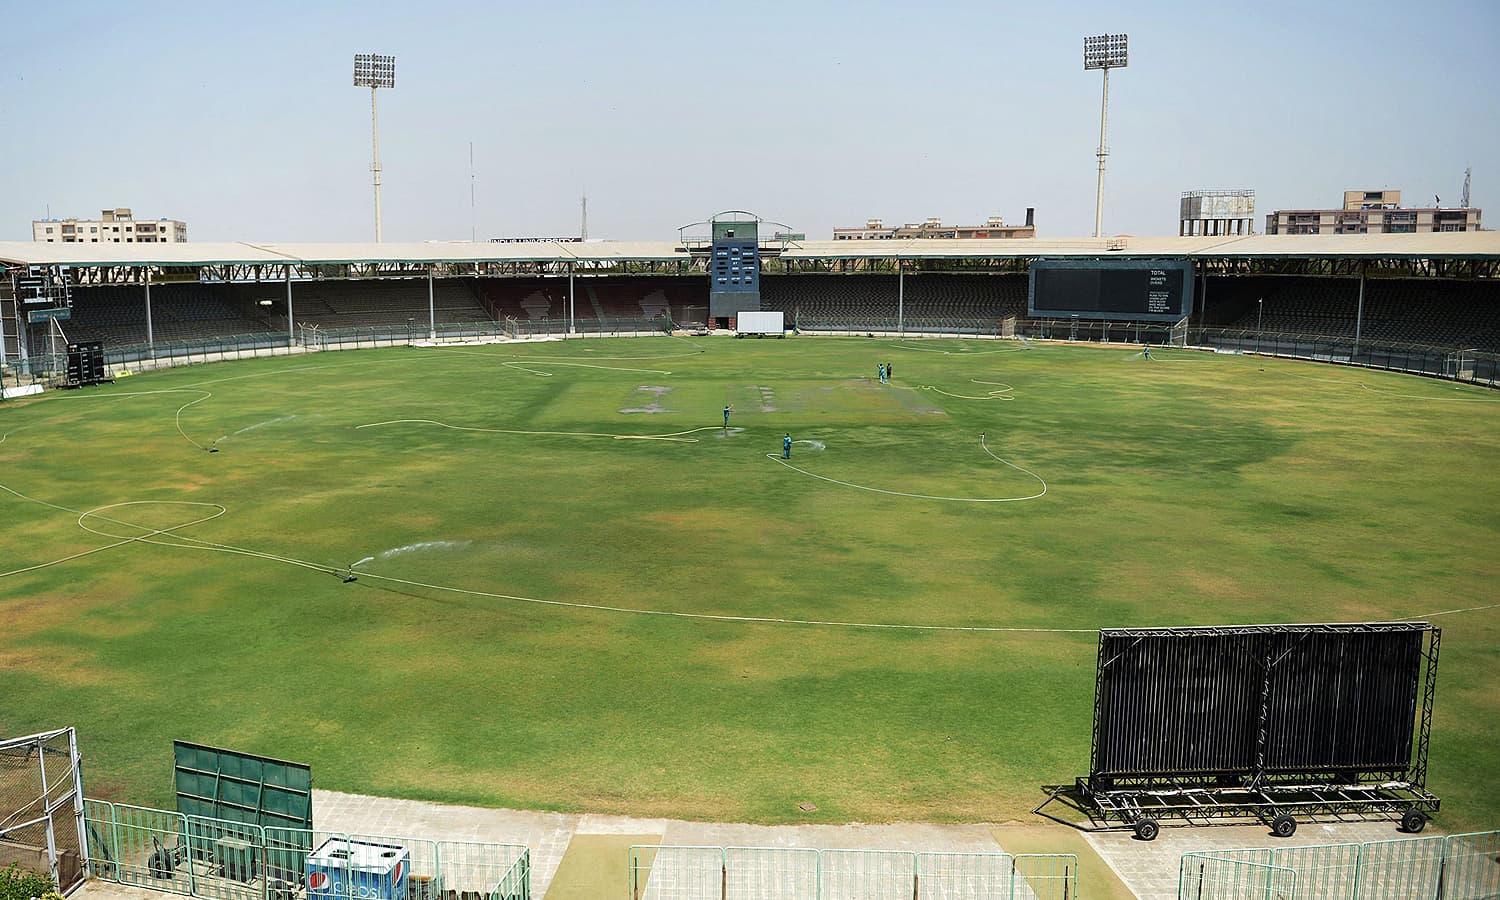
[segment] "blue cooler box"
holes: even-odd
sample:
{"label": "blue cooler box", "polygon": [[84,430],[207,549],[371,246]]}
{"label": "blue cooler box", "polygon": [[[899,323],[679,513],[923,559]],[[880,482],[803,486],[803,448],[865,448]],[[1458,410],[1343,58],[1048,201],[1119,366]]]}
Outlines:
{"label": "blue cooler box", "polygon": [[411,868],[409,849],[398,845],[328,839],[306,859],[307,895],[310,900],[407,900],[407,881]]}

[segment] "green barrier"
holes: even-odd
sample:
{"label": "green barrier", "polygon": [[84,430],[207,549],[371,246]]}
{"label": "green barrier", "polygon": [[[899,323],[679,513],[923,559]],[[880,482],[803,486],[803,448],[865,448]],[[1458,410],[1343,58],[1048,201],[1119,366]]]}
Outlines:
{"label": "green barrier", "polygon": [[627,883],[629,900],[971,900],[1078,900],[1078,859],[1071,854],[1013,856],[1005,853],[960,853],[830,849],[676,846],[632,846],[627,855]]}
{"label": "green barrier", "polygon": [[1327,898],[1331,900],[1354,899],[1361,858],[1361,845],[1356,843],[1278,848],[1271,853],[1271,865],[1293,869],[1297,874],[1297,887],[1303,896]]}
{"label": "green barrier", "polygon": [[716,847],[663,846],[632,846],[628,851],[627,874],[630,900],[722,900],[726,881],[725,851]]}
{"label": "green barrier", "polygon": [[854,850],[822,850],[820,854],[819,900],[905,900],[915,894],[916,857],[914,853],[899,851]]}
{"label": "green barrier", "polygon": [[1078,896],[1078,861],[1076,856],[1071,854],[1021,854],[1014,858],[1011,885],[1009,897],[1013,900],[1072,900]]}
{"label": "green barrier", "polygon": [[924,852],[916,854],[917,900],[945,900],[968,897],[1012,897],[1015,874],[1015,857],[1002,853],[953,853]]}
{"label": "green barrier", "polygon": [[[304,900],[308,896],[308,856],[353,858],[362,846],[401,847],[410,854],[410,867],[399,874],[405,882],[408,900],[436,900],[466,898],[478,900],[530,900],[530,857],[528,848],[519,845],[441,841],[404,837],[333,833],[293,827],[274,827],[85,799],[85,820],[91,861],[90,874],[103,880],[212,900]],[[338,878],[317,888],[320,900],[360,900],[368,895],[369,885],[355,878]]]}
{"label": "green barrier", "polygon": [[724,849],[725,880],[725,896],[731,900],[756,900],[773,897],[813,897],[817,895],[819,879],[819,852],[812,849],[763,848],[733,847]]}
{"label": "green barrier", "polygon": [[1358,900],[1407,900],[1413,898],[1437,898],[1442,875],[1444,838],[1436,837],[1370,842],[1361,845],[1356,889]]}
{"label": "green barrier", "polygon": [[[1178,897],[1187,900],[1294,900],[1297,895],[1297,873],[1293,870],[1258,861],[1209,854],[1189,853],[1183,856],[1180,868]],[[1271,851],[1264,851],[1267,860]]]}
{"label": "green barrier", "polygon": [[1459,900],[1467,898],[1500,896],[1500,831],[1450,835],[1445,839],[1443,884],[1439,900]]}
{"label": "green barrier", "polygon": [[1500,831],[1344,844],[1196,852],[1183,855],[1179,897],[1209,900],[1214,898],[1261,897],[1265,890],[1279,891],[1287,886],[1267,872],[1281,869],[1295,873],[1295,888],[1301,897],[1322,900],[1467,900],[1500,896]]}
{"label": "green barrier", "polygon": [[115,812],[113,804],[107,802],[84,799],[84,822],[89,861],[89,876],[109,881],[119,881],[117,863],[119,848],[115,841]]}

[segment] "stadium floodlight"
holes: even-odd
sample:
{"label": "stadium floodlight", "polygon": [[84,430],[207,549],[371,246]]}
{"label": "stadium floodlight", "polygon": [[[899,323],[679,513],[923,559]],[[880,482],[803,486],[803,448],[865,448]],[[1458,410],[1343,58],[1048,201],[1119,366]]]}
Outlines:
{"label": "stadium floodlight", "polygon": [[1101,126],[1099,146],[1097,151],[1098,165],[1098,176],[1096,192],[1096,210],[1094,234],[1095,238],[1102,237],[1102,204],[1105,164],[1108,151],[1106,140],[1109,70],[1128,66],[1128,34],[1105,34],[1084,38],[1084,71],[1099,69],[1103,71],[1103,89],[1101,107]]}
{"label": "stadium floodlight", "polygon": [[353,85],[371,88],[373,158],[372,167],[375,208],[375,234],[377,243],[382,240],[381,203],[381,168],[379,154],[377,92],[379,88],[395,88],[395,57],[375,54],[356,54],[354,58]]}
{"label": "stadium floodlight", "polygon": [[1128,36],[1123,34],[1119,35],[1106,35],[1084,38],[1084,70],[1126,67],[1128,63]]}
{"label": "stadium floodlight", "polygon": [[372,54],[356,54],[354,65],[354,86],[377,88],[394,88],[395,76],[395,57]]}

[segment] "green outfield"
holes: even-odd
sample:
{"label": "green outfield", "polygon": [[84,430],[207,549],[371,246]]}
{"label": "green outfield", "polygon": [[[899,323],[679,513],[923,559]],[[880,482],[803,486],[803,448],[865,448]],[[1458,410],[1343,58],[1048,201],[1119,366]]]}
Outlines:
{"label": "green outfield", "polygon": [[[1086,773],[1098,626],[1382,620],[1497,604],[1500,552],[1500,394],[1423,379],[1322,365],[1162,350],[1149,362],[1125,348],[806,337],[782,341],[652,338],[317,354],[180,368],[0,407],[0,735],[77,725],[90,795],[168,806],[174,737],[311,763],[319,788],[497,805],[756,822],[1020,819],[1042,799],[1039,786]],[[1492,827],[1500,816],[1500,608],[1435,616],[1444,631],[1429,786],[1446,801],[1437,824],[1448,829]],[[894,364],[893,383],[876,382],[876,363]]]}

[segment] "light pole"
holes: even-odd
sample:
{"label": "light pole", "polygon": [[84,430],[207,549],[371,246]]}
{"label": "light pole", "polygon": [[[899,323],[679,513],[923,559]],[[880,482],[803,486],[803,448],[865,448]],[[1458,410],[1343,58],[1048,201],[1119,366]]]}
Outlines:
{"label": "light pole", "polygon": [[1084,38],[1084,70],[1102,69],[1103,73],[1100,138],[1097,153],[1098,167],[1094,237],[1102,237],[1102,211],[1105,162],[1109,152],[1106,143],[1109,72],[1110,68],[1122,68],[1128,65],[1127,34],[1114,35],[1106,34]]}
{"label": "light pole", "polygon": [[373,157],[372,167],[375,211],[375,237],[377,242],[382,242],[381,203],[381,167],[379,154],[378,117],[376,94],[378,88],[394,88],[395,57],[370,54],[356,54],[354,60],[353,85],[371,88]]}

